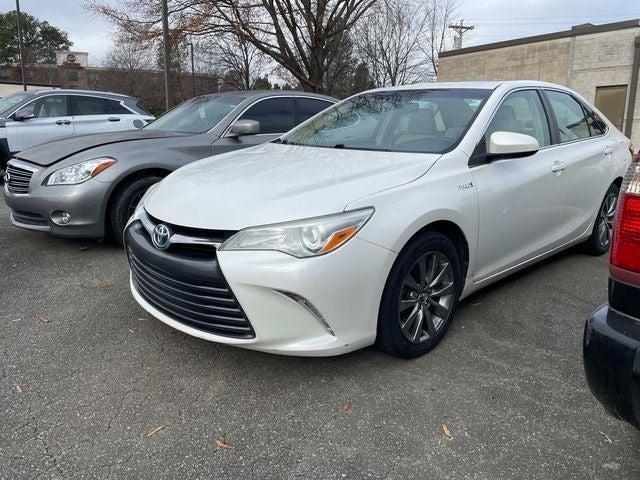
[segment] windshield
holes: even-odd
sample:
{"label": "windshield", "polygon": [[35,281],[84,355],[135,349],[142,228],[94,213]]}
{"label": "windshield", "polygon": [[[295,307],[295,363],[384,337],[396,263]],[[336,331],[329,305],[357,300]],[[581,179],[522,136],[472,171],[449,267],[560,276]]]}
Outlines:
{"label": "windshield", "polygon": [[29,98],[33,96],[33,93],[22,92],[20,93],[15,93],[2,98],[0,98],[0,114],[3,113],[24,100]]}
{"label": "windshield", "polygon": [[442,153],[458,143],[491,91],[486,89],[432,89],[428,90],[401,90],[366,93],[347,100],[321,113],[310,121],[283,137],[283,143],[311,146],[339,148],[405,152]]}
{"label": "windshield", "polygon": [[183,133],[203,133],[209,130],[218,123],[242,101],[241,97],[218,96],[210,96],[198,97],[183,103],[174,108],[144,127],[145,130],[155,130],[176,132]]}

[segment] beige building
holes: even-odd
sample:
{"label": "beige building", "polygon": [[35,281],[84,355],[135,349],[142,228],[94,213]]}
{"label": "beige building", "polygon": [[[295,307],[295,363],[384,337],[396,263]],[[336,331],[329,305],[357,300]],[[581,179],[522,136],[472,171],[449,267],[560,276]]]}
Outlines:
{"label": "beige building", "polygon": [[571,30],[470,47],[441,53],[438,71],[438,81],[490,80],[537,80],[553,82],[570,87],[592,102],[626,135],[631,138],[636,146],[640,145],[640,95],[638,89],[640,62],[640,19],[601,25],[589,24],[574,26]]}

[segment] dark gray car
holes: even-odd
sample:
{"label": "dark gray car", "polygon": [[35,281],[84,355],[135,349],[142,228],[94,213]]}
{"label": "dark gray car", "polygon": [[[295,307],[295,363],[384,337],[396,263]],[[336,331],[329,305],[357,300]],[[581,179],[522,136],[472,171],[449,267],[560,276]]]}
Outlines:
{"label": "dark gray car", "polygon": [[179,167],[199,159],[273,140],[300,123],[335,103],[335,99],[321,95],[292,91],[266,91],[262,92],[229,92],[198,97],[183,103],[140,130],[127,132],[75,136],[48,142],[21,152],[8,163],[5,178],[4,197],[11,210],[11,223],[16,226],[66,237],[102,238],[110,233],[120,242],[125,224],[148,187]]}

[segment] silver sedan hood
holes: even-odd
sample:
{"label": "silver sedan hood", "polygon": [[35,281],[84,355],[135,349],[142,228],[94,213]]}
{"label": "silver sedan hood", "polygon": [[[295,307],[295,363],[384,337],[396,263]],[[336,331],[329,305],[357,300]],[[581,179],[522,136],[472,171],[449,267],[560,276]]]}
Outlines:
{"label": "silver sedan hood", "polygon": [[376,192],[410,182],[424,174],[441,155],[336,149],[284,145],[271,143],[198,161],[179,169],[164,179],[145,201],[145,208],[152,217],[171,224],[204,229],[238,230],[246,227],[312,217],[340,212],[350,202]]}

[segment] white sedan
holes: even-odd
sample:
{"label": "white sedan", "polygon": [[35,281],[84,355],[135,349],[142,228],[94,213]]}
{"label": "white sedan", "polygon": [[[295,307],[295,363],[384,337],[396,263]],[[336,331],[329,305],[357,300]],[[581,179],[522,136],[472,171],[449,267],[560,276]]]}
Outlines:
{"label": "white sedan", "polygon": [[418,357],[436,346],[451,324],[461,299],[497,280],[578,243],[588,252],[598,255],[608,251],[619,186],[631,160],[630,143],[600,112],[575,92],[554,84],[518,81],[413,85],[368,91],[338,103],[271,143],[195,162],[171,174],[147,193],[130,221],[124,238],[131,269],[131,291],[142,307],[169,326],[207,340],[281,354],[319,356],[340,354],[376,343],[382,350],[403,357]]}

